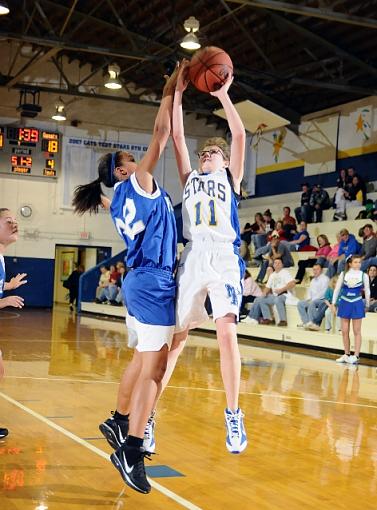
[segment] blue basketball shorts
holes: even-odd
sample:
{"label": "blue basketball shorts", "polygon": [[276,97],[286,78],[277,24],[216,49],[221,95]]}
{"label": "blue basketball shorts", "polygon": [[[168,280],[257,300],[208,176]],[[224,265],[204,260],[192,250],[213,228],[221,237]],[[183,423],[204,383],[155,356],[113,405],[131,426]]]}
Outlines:
{"label": "blue basketball shorts", "polygon": [[127,311],[126,321],[129,339],[129,347],[135,347],[139,352],[159,351],[166,343],[170,349],[175,327],[175,307],[176,283],[172,273],[161,269],[143,267],[132,270],[127,274],[122,286],[124,301]]}

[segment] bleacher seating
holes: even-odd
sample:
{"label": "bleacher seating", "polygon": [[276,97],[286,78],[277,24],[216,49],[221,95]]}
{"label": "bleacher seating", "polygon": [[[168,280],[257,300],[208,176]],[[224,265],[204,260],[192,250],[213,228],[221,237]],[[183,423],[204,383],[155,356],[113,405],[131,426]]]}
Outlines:
{"label": "bleacher seating", "polygon": [[[297,323],[301,323],[296,306],[287,305],[287,315],[288,327],[266,326],[255,326],[241,322],[237,328],[240,335],[245,338],[259,338],[269,340],[277,340],[281,342],[288,342],[302,346],[318,347],[324,349],[342,351],[342,339],[340,333],[335,331],[329,334],[322,330],[318,332],[307,331],[297,328]],[[241,228],[246,221],[253,220],[255,212],[262,212],[268,208],[272,211],[274,219],[278,219],[281,215],[283,207],[287,205],[291,207],[292,213],[299,203],[301,192],[284,195],[280,195],[269,197],[258,198],[242,201],[239,213]],[[358,237],[358,230],[369,220],[353,220],[363,207],[354,207],[347,210],[348,221],[332,221],[333,209],[324,212],[324,221],[320,223],[313,223],[308,225],[308,230],[311,236],[311,244],[317,245],[316,238],[319,234],[326,234],[332,244],[335,240],[336,233],[343,228],[347,228],[360,241]],[[377,313],[368,313],[362,324],[362,334],[363,338],[361,354],[377,357]],[[108,305],[98,305],[94,303],[83,302],[81,306],[83,311],[120,317],[125,317],[125,311],[123,307],[115,307]],[[302,284],[296,286],[295,291],[298,299],[305,299],[312,272],[312,269],[308,268]],[[290,269],[294,279],[298,260],[308,258],[311,254],[307,252],[293,252],[292,255],[296,265]],[[209,331],[215,331],[215,326],[213,321],[209,321],[200,328]],[[255,279],[259,268],[249,266],[248,270]],[[377,192],[367,194],[369,199],[377,200]],[[335,188],[328,190],[330,195],[335,192]],[[182,246],[177,251],[181,252]]]}

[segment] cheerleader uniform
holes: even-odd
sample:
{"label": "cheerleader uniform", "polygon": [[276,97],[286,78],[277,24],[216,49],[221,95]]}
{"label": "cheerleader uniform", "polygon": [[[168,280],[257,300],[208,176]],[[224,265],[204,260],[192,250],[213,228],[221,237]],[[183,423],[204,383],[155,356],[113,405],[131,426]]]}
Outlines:
{"label": "cheerleader uniform", "polygon": [[[346,272],[342,272],[339,277],[335,288],[332,300],[332,304],[336,304],[339,296],[337,316],[346,319],[361,319],[365,317],[365,308],[369,306],[370,294],[369,278],[365,273],[360,270],[351,269]],[[366,303],[364,304],[362,293],[364,290]]]}

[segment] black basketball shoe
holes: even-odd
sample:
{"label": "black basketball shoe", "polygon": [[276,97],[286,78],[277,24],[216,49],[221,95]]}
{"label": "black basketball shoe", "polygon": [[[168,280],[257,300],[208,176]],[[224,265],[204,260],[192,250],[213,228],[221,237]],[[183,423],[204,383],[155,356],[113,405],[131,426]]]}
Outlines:
{"label": "black basketball shoe", "polygon": [[111,417],[99,425],[99,429],[113,449],[116,450],[123,444],[126,439],[128,433],[129,425],[129,420],[115,420],[114,417]]}
{"label": "black basketball shoe", "polygon": [[148,494],[151,490],[151,486],[148,481],[146,475],[144,463],[144,458],[147,457],[150,461],[150,453],[145,451],[143,447],[130,447],[125,444],[115,451],[110,457],[112,463],[120,473],[122,478],[128,486],[135,490],[144,494]]}
{"label": "black basketball shoe", "polygon": [[9,432],[8,433],[8,429],[4,428],[0,428],[0,439],[4,438],[4,437],[8,436]]}

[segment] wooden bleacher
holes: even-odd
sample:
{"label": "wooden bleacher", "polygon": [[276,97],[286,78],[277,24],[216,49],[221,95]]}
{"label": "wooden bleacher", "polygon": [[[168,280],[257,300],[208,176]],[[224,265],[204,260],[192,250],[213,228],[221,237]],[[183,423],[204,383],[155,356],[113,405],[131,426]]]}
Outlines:
{"label": "wooden bleacher", "polygon": [[[287,343],[302,347],[315,348],[330,351],[342,351],[342,341],[341,334],[334,330],[330,335],[323,330],[317,332],[307,331],[297,328],[297,324],[301,323],[296,306],[287,305],[287,315],[288,327],[253,325],[242,323],[238,323],[237,330],[240,336],[245,339],[257,338],[263,341],[277,341],[283,344]],[[299,202],[301,193],[293,193],[286,195],[278,195],[274,197],[265,197],[242,201],[239,213],[241,226],[247,221],[253,220],[255,212],[263,212],[266,208],[270,209],[275,220],[279,218],[285,205],[291,207],[292,213]],[[336,234],[341,228],[346,228],[358,238],[358,230],[369,220],[357,220],[353,219],[363,207],[354,207],[347,210],[348,220],[333,222],[332,217],[334,213],[333,209],[324,212],[324,222],[308,224],[308,230],[311,236],[311,243],[316,246],[316,237],[320,234],[326,234],[332,244],[335,240]],[[361,354],[377,360],[377,313],[368,313],[362,325],[362,334],[363,338]],[[125,318],[125,308],[82,302],[82,311],[112,317]],[[296,286],[295,291],[298,298],[305,299],[312,270],[307,268],[305,277],[302,284]],[[293,278],[297,270],[297,262],[310,256],[311,252],[292,252],[296,266],[290,269]],[[210,332],[215,332],[215,326],[212,321],[208,321],[199,329]],[[249,266],[248,270],[255,279],[259,268]],[[368,198],[377,199],[377,193],[368,193]],[[331,196],[332,190],[328,190]],[[182,249],[180,245],[179,253]]]}

